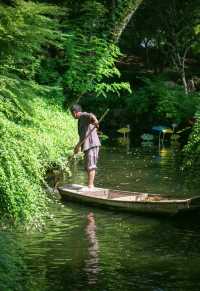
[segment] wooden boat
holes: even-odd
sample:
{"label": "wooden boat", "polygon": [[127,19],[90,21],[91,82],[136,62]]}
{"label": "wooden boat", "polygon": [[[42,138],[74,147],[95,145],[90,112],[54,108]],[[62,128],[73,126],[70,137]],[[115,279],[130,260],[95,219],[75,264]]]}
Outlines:
{"label": "wooden boat", "polygon": [[83,186],[75,184],[69,184],[58,188],[60,194],[62,198],[75,201],[82,203],[91,204],[99,206],[108,207],[140,213],[156,214],[175,215],[181,213],[195,210],[200,208],[200,197],[189,198],[185,199],[174,199],[169,197],[165,197],[157,194],[152,194],[136,192],[132,192],[99,188],[95,188],[94,191],[82,191]]}

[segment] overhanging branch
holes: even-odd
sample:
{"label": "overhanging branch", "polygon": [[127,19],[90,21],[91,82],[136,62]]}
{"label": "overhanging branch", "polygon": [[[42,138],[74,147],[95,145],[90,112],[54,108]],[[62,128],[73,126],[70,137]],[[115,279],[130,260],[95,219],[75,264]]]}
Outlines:
{"label": "overhanging branch", "polygon": [[116,19],[111,27],[110,32],[111,38],[112,38],[114,42],[118,42],[124,30],[128,24],[132,17],[135,12],[139,6],[143,1],[144,0],[131,0],[127,1],[125,0],[121,0],[123,1],[118,1],[118,5],[116,7],[114,12],[112,13],[115,15],[114,19]]}

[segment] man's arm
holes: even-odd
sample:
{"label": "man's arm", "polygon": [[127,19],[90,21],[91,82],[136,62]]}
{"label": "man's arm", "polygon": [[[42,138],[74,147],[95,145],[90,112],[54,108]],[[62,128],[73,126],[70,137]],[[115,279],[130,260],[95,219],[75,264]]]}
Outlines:
{"label": "man's arm", "polygon": [[[85,112],[83,114],[82,112],[82,117],[85,116],[83,117],[87,118],[89,124],[93,124],[95,129],[96,128],[98,129],[99,127],[99,123],[96,117],[93,113],[89,113]],[[84,140],[87,136],[86,136],[81,140],[79,140],[79,141],[75,147],[74,150],[74,154],[78,154],[81,150],[81,146]]]}
{"label": "man's arm", "polygon": [[98,120],[94,114],[92,113],[83,112],[82,111],[81,116],[87,119],[89,123],[89,124],[93,124],[96,128],[99,128],[99,124]]}
{"label": "man's arm", "polygon": [[99,127],[99,123],[95,115],[91,113],[90,114],[90,120],[93,125],[98,129]]}

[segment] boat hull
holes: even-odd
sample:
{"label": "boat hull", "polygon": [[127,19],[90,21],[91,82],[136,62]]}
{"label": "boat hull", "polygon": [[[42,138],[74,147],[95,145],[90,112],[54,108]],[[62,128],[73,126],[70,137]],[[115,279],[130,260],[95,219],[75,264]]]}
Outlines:
{"label": "boat hull", "polygon": [[[156,214],[161,215],[172,215],[170,216],[176,215],[179,213],[187,212],[200,207],[198,203],[198,205],[192,205],[191,199],[176,200],[169,200],[151,201],[139,199],[136,201],[126,201],[127,197],[130,197],[130,193],[133,198],[135,194],[139,197],[143,197],[144,193],[128,192],[121,192],[116,190],[114,191],[106,189],[102,189],[98,190],[97,194],[87,193],[85,194],[74,191],[65,187],[60,187],[59,190],[62,198],[84,204],[93,205],[109,208],[117,209],[125,211],[129,211],[137,213],[144,213],[156,215]],[[119,198],[114,197],[119,193],[123,193],[125,195]]]}

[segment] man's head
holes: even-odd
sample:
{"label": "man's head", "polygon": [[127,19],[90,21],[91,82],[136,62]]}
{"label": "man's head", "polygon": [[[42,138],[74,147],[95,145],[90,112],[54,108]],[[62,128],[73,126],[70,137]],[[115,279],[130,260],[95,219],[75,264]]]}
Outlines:
{"label": "man's head", "polygon": [[74,118],[77,119],[80,117],[80,113],[82,112],[82,109],[80,105],[76,104],[74,104],[71,108],[70,110]]}

